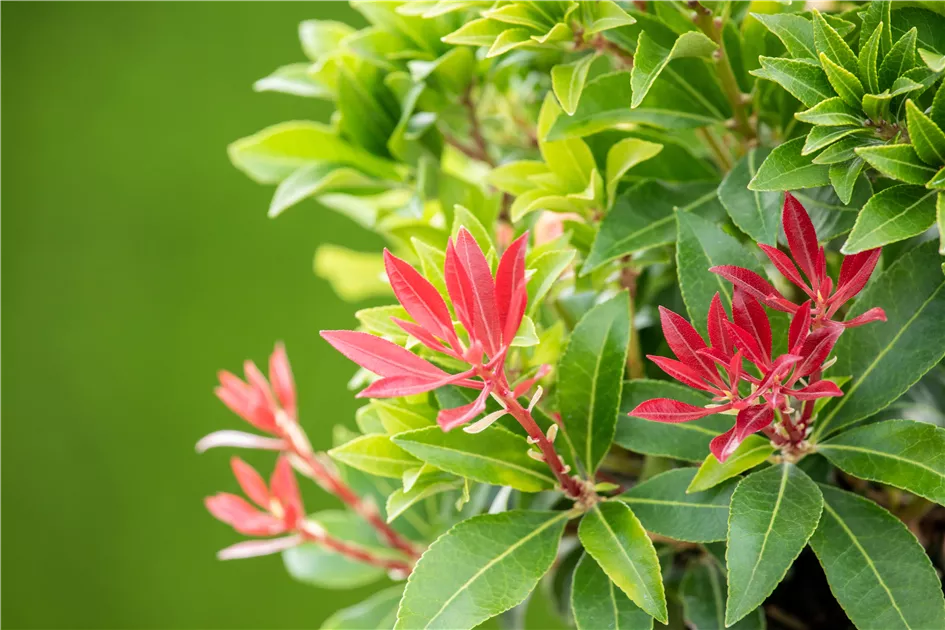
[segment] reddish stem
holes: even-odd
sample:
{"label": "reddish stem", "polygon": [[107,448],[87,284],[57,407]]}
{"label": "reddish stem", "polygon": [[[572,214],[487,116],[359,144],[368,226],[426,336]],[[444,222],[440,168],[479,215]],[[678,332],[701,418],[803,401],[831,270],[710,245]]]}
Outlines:
{"label": "reddish stem", "polygon": [[381,567],[389,571],[395,571],[405,576],[410,574],[412,570],[412,565],[402,560],[381,557],[376,555],[366,548],[343,541],[330,535],[319,525],[311,521],[305,521],[300,525],[299,532],[305,539],[316,543],[354,560],[375,566]]}

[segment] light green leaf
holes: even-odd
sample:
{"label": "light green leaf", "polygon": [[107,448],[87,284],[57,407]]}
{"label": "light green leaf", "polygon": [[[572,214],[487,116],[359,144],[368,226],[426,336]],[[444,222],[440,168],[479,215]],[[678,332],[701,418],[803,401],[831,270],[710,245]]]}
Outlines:
{"label": "light green leaf", "polygon": [[463,485],[463,481],[441,471],[437,471],[430,474],[422,475],[409,489],[399,488],[388,496],[386,504],[387,522],[392,522],[400,516],[407,510],[418,502],[432,496],[448,491],[458,489]]}
{"label": "light green leaf", "polygon": [[528,280],[527,285],[529,310],[533,312],[540,304],[564,270],[571,264],[577,253],[574,249],[560,249],[545,252],[532,259],[527,258],[526,265],[527,270],[535,270],[533,274]]}
{"label": "light green leaf", "polygon": [[861,147],[854,150],[856,154],[865,160],[884,175],[911,184],[923,185],[934,176],[936,169],[930,167],[921,160],[912,145],[906,144],[894,144],[890,145]]}
{"label": "light green leaf", "polygon": [[823,507],[823,498],[816,484],[802,471],[792,464],[784,463],[752,474],[740,482],[732,497],[726,556],[729,580],[725,622],[727,626],[732,625],[753,610],[767,598],[782,579],[817,527]]}
{"label": "light green leaf", "polygon": [[550,172],[548,168],[543,162],[535,160],[521,160],[502,164],[491,170],[486,181],[503,192],[517,196],[535,188],[535,184],[530,178],[536,175],[543,175]]}
{"label": "light green leaf", "polygon": [[678,37],[671,49],[665,49],[658,44],[644,32],[640,32],[631,75],[631,81],[633,96],[631,103],[632,108],[639,107],[653,83],[663,70],[673,59],[687,57],[708,57],[718,48],[717,44],[699,31],[688,31]]}
{"label": "light green leaf", "polygon": [[861,44],[858,60],[858,65],[859,77],[864,83],[867,90],[871,93],[877,93],[880,91],[878,74],[878,64],[881,34],[883,28],[883,24],[879,22],[867,40]]}
{"label": "light green leaf", "polygon": [[915,56],[917,33],[917,29],[913,27],[899,39],[883,59],[879,69],[880,88],[885,89],[890,88],[896,79],[915,66]]}
{"label": "light green leaf", "polygon": [[909,136],[916,153],[921,160],[927,164],[937,167],[945,165],[945,133],[925,114],[910,100],[906,100],[906,108]]}
{"label": "light green leaf", "polygon": [[607,152],[606,165],[606,184],[608,207],[614,204],[616,190],[621,178],[632,168],[638,164],[656,156],[663,149],[663,145],[635,138],[626,138],[614,144]]}
{"label": "light green leaf", "polygon": [[253,89],[258,92],[277,92],[305,97],[326,99],[333,97],[333,91],[315,76],[311,72],[311,64],[305,63],[296,63],[280,67],[267,76],[254,82]]}
{"label": "light green leaf", "polygon": [[314,259],[314,271],[317,276],[329,282],[336,294],[344,300],[350,302],[356,302],[371,297],[392,295],[391,286],[383,278],[384,269],[382,256],[378,253],[359,252],[330,244],[319,246]]}
{"label": "light green leaf", "polygon": [[945,82],[943,82],[936,91],[929,114],[932,120],[941,128],[945,128]]}
{"label": "light green leaf", "polygon": [[899,185],[884,190],[873,196],[861,211],[850,235],[841,250],[845,254],[852,254],[909,238],[927,230],[935,222],[935,192],[919,186]]}
{"label": "light green leaf", "polygon": [[945,55],[944,55],[931,51],[919,47],[918,52],[920,57],[930,70],[937,73],[945,71]]}
{"label": "light green leaf", "polygon": [[821,63],[830,84],[839,97],[846,103],[852,107],[856,107],[860,105],[864,95],[864,90],[862,84],[854,74],[829,59],[825,54],[821,53],[820,58]]}
{"label": "light green leaf", "polygon": [[818,64],[804,60],[766,57],[760,57],[761,68],[749,72],[754,76],[772,81],[780,85],[807,107],[812,107],[824,100],[835,96],[834,91],[823,70]]}
{"label": "light green leaf", "polygon": [[710,402],[709,398],[694,389],[671,382],[641,379],[625,382],[621,402],[621,408],[614,442],[634,452],[661,457],[667,457],[693,462],[701,462],[709,453],[709,441],[729,429],[733,423],[732,417],[716,414],[690,422],[674,424],[654,422],[626,415],[641,402],[654,398],[668,398],[703,407]]}
{"label": "light green leaf", "polygon": [[274,218],[281,214],[284,210],[307,198],[322,194],[338,192],[352,194],[364,193],[369,194],[380,192],[384,189],[380,182],[366,176],[356,169],[329,163],[314,163],[301,167],[281,182],[277,188],[269,207],[268,216]]}
{"label": "light green leaf", "polygon": [[926,188],[932,189],[939,190],[945,189],[945,167],[944,167],[938,171],[933,178],[929,180],[926,184]]}
{"label": "light green leaf", "polygon": [[524,316],[522,322],[518,331],[510,344],[513,347],[529,347],[536,346],[540,341],[533,321],[529,316]]}
{"label": "light green leaf", "polygon": [[481,433],[470,434],[460,430],[444,432],[438,426],[401,433],[392,438],[395,444],[416,458],[448,472],[484,483],[508,486],[526,492],[535,492],[555,487],[555,480],[547,465],[528,456],[527,451],[531,448],[523,437],[494,425]]}
{"label": "light green leaf", "polygon": [[813,35],[816,49],[819,54],[826,55],[830,60],[854,74],[857,70],[857,58],[848,44],[826,21],[820,12],[815,9],[812,11]]}
{"label": "light green leaf", "polygon": [[541,140],[562,112],[555,101],[553,95],[548,93],[541,109],[538,122],[539,146],[542,156],[551,171],[557,178],[562,188],[570,192],[583,191],[589,184],[595,165],[593,155],[584,141],[579,138],[551,141]]}
{"label": "light green leaf", "polygon": [[945,504],[945,429],[928,424],[907,420],[889,420],[856,428],[845,432],[817,446],[817,451],[826,457],[836,466],[853,476],[894,486],[924,497],[939,504]]}
{"label": "light green leaf", "polygon": [[[725,626],[724,618],[725,610],[725,596],[727,589],[727,580],[724,570],[712,556],[704,556],[702,559],[688,563],[680,585],[680,595],[682,599],[684,617],[689,627],[700,629],[713,629],[722,630]],[[758,607],[753,614],[748,615],[731,627],[735,630],[763,630],[765,626],[764,608]]]}
{"label": "light green leaf", "polygon": [[861,126],[842,127],[815,126],[810,131],[807,136],[801,152],[802,156],[807,156],[820,150],[835,142],[852,135],[861,135],[866,136],[871,135],[871,131]]}
{"label": "light green leaf", "polygon": [[553,90],[562,108],[569,116],[574,114],[577,108],[591,64],[595,58],[595,54],[589,54],[569,64],[560,64],[553,67],[551,73]]}
{"label": "light green leaf", "polygon": [[576,627],[580,630],[597,630],[626,628],[636,630],[652,630],[653,618],[638,607],[622,592],[616,589],[613,582],[590,555],[582,554],[574,571],[571,587],[571,607]]}
{"label": "light green leaf", "polygon": [[750,269],[760,274],[764,273],[755,257],[733,237],[723,231],[719,225],[690,213],[677,210],[677,245],[676,258],[680,289],[691,320],[696,329],[705,335],[709,306],[715,293],[719,293],[724,305],[731,307],[732,285],[716,274],[707,271],[711,267],[721,265],[734,265]]}
{"label": "light green leaf", "polygon": [[809,156],[801,154],[806,138],[800,137],[779,145],[772,150],[748,185],[749,190],[762,191],[780,191],[829,185],[829,169],[824,165],[814,164]]}
{"label": "light green leaf", "polygon": [[442,295],[447,296],[445,280],[443,273],[445,261],[445,253],[440,249],[436,248],[415,237],[411,239],[411,244],[420,261],[422,273],[437,289]]}
{"label": "light green leaf", "polygon": [[584,315],[572,331],[568,345],[561,358],[558,367],[558,403],[563,425],[575,446],[579,458],[588,473],[592,475],[609,449],[614,436],[622,389],[627,350],[630,339],[630,309],[628,293],[622,293],[596,306]]}
{"label": "light green leaf", "polygon": [[375,475],[400,479],[405,471],[420,466],[421,462],[392,442],[390,436],[375,434],[358,437],[347,443],[330,450],[329,454],[333,459],[359,470]]}
{"label": "light green leaf", "polygon": [[404,590],[403,585],[396,585],[372,595],[358,604],[339,610],[329,617],[321,626],[321,630],[362,630],[366,628],[373,628],[381,630],[393,628],[396,618],[397,609]]}
{"label": "light green leaf", "polygon": [[945,605],[940,581],[923,548],[902,522],[868,499],[828,486],[820,485],[824,500],[823,515],[810,543],[824,569],[831,591],[856,627],[862,630],[920,629],[945,627]]}
{"label": "light green leaf", "polygon": [[891,31],[891,0],[880,0],[871,2],[867,6],[867,10],[859,14],[862,20],[859,44],[861,51],[867,40],[877,27],[878,25],[882,24],[880,40],[880,57],[886,54],[892,46]]}
{"label": "light green leaf", "polygon": [[657,554],[641,523],[626,504],[615,501],[605,501],[594,506],[582,519],[578,531],[578,536],[585,549],[611,579],[633,602],[647,613],[663,623],[667,622],[667,611],[664,591]]}
{"label": "light green leaf", "polygon": [[390,319],[395,317],[409,321],[410,316],[404,308],[397,305],[361,309],[355,312],[355,317],[365,331],[382,336],[391,340],[399,340],[401,346],[409,335]]}
{"label": "light green leaf", "polygon": [[751,13],[752,17],[758,20],[771,32],[779,38],[793,58],[804,58],[813,60],[817,58],[812,22],[798,15],[786,13],[769,14],[759,13]]}
{"label": "light green leaf", "polygon": [[393,434],[432,426],[435,422],[436,411],[428,404],[410,404],[404,399],[385,399],[371,401],[379,418],[387,433]]}
{"label": "light green leaf", "polygon": [[513,25],[526,26],[544,32],[554,25],[555,20],[535,6],[522,2],[509,4],[481,12],[483,17]]}
{"label": "light green leaf", "polygon": [[693,542],[709,542],[725,540],[727,531],[729,504],[737,482],[733,480],[720,484],[706,491],[693,493],[685,492],[697,472],[697,468],[680,468],[667,471],[638,484],[618,497],[630,507],[647,530],[677,540]]}
{"label": "light green leaf", "polygon": [[794,115],[796,119],[814,125],[837,126],[851,125],[855,126],[862,125],[863,117],[859,107],[852,107],[848,105],[839,97],[835,97],[823,101],[812,108],[799,112]]}
{"label": "light green leaf", "polygon": [[503,54],[517,48],[534,44],[532,37],[533,32],[526,28],[512,28],[504,31],[497,37],[489,49],[486,54],[486,58],[492,58]]}
{"label": "light green leaf", "polygon": [[600,0],[592,3],[585,3],[584,7],[587,12],[585,16],[585,25],[584,34],[589,35],[624,26],[633,25],[637,21],[612,0]]}
{"label": "light green leaf", "polygon": [[941,324],[945,319],[945,278],[941,270],[941,260],[936,250],[937,243],[926,242],[905,253],[861,292],[847,316],[852,319],[873,307],[883,307],[888,321],[850,329],[842,335],[835,349],[838,362],[833,369],[834,373],[853,375],[843,397],[828,405],[815,424],[814,440],[871,415],[884,408],[905,392],[945,356],[945,337]]}
{"label": "light green leaf", "polygon": [[[945,193],[939,192],[936,204],[936,222],[939,232],[940,244],[938,252],[940,254],[945,255]],[[943,187],[945,187],[945,178],[943,178]]]}
{"label": "light green leaf", "polygon": [[302,48],[307,57],[313,61],[318,61],[322,55],[337,52],[339,45],[344,38],[355,33],[355,29],[343,22],[324,20],[306,20],[299,24],[298,34]]}
{"label": "light green leaf", "polygon": [[749,182],[756,176],[759,165],[769,156],[770,150],[762,148],[753,148],[735,164],[723,180],[718,190],[718,196],[735,225],[757,242],[772,245],[776,245],[779,228],[779,213],[783,196],[778,192],[760,192],[747,189]]}
{"label": "light green leaf", "polygon": [[484,621],[523,602],[554,561],[559,541],[569,516],[568,512],[537,512],[516,510],[492,515],[480,515],[459,523],[433,543],[420,559],[410,577],[399,609],[396,628],[404,630],[418,628],[437,628],[455,630],[471,629]]}
{"label": "light green leaf", "polygon": [[491,46],[498,36],[506,30],[507,26],[503,23],[483,18],[468,22],[455,31],[443,37],[442,41],[447,44],[454,45]]}
{"label": "light green leaf", "polygon": [[[758,435],[752,435],[747,437],[724,463],[720,462],[712,454],[708,454],[686,491],[691,493],[705,491],[766,461],[775,451],[769,440]],[[729,427],[735,422],[732,420]]]}
{"label": "light green leaf", "polygon": [[866,138],[861,136],[853,135],[842,139],[834,143],[817,155],[812,160],[814,164],[832,165],[837,163],[846,162],[857,157],[854,151],[856,147],[882,144],[880,140],[873,138]]}

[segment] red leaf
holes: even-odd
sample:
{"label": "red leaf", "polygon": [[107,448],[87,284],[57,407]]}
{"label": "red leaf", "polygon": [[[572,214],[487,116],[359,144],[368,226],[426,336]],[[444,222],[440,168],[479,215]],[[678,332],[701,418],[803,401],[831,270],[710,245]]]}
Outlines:
{"label": "red leaf", "polygon": [[269,507],[270,497],[269,489],[263,479],[254,468],[238,457],[231,457],[231,467],[236,478],[244,493],[254,502],[260,507],[268,511]]}
{"label": "red leaf", "polygon": [[444,431],[448,431],[474,419],[486,409],[486,403],[493,388],[486,386],[476,399],[470,403],[457,408],[440,410],[437,416],[437,423]]}
{"label": "red leaf", "polygon": [[799,201],[789,193],[785,193],[785,198],[782,217],[783,226],[792,256],[810,281],[814,290],[818,289],[817,270],[817,259],[819,250],[815,228],[807,212]]}
{"label": "red leaf", "polygon": [[481,249],[472,236],[465,228],[461,228],[457,237],[455,247],[458,260],[469,278],[472,294],[467,299],[473,329],[469,331],[475,338],[481,341],[486,352],[490,357],[497,355],[502,346],[502,330],[500,326],[496,303],[495,286],[490,267]]}
{"label": "red leaf", "polygon": [[443,386],[461,381],[473,375],[472,370],[454,375],[446,374],[440,377],[426,376],[396,376],[382,378],[374,382],[357,394],[357,398],[387,398],[413,395],[431,391]]}
{"label": "red leaf", "polygon": [[274,351],[270,356],[269,369],[269,376],[272,388],[283,409],[292,417],[296,417],[296,394],[295,383],[284,345],[280,342],[276,344]]}
{"label": "red leaf", "polygon": [[733,338],[736,346],[742,350],[746,358],[761,369],[766,369],[770,363],[767,358],[762,352],[754,338],[750,333],[736,324],[728,323],[729,331]]}
{"label": "red leaf", "polygon": [[760,404],[748,407],[739,411],[735,426],[737,436],[740,442],[750,435],[769,426],[773,420],[774,416],[773,410],[767,404]]}
{"label": "red leaf", "polygon": [[438,352],[446,352],[452,354],[447,347],[428,330],[420,325],[391,316],[391,320],[409,335],[410,335],[422,343],[427,347]]}
{"label": "red leaf", "polygon": [[725,357],[731,357],[734,350],[734,345],[726,326],[728,319],[727,315],[721,301],[719,293],[717,291],[711,301],[708,313],[707,325],[710,342],[711,347],[718,349]]}
{"label": "red leaf", "polygon": [[686,319],[660,305],[659,309],[662,328],[666,341],[677,358],[690,368],[701,374],[711,382],[721,384],[717,371],[711,361],[697,352],[707,347],[703,339]]}
{"label": "red leaf", "polygon": [[472,283],[457,254],[453,241],[449,240],[447,246],[444,267],[444,277],[450,299],[457,317],[469,334],[473,335],[473,325],[471,319],[471,300],[473,292]]}
{"label": "red leaf", "polygon": [[830,298],[831,311],[835,311],[841,305],[857,295],[864,287],[872,274],[881,255],[881,247],[844,257],[839,274],[837,290]]}
{"label": "red leaf", "polygon": [[221,493],[205,499],[205,505],[212,515],[219,520],[231,526],[238,532],[251,536],[270,536],[283,533],[287,530],[283,521],[267,513],[259,511],[243,498],[229,493]]}
{"label": "red leaf", "polygon": [[737,448],[740,444],[741,440],[737,438],[735,425],[724,433],[717,436],[710,441],[710,450],[719,462],[724,462]]}
{"label": "red leaf", "polygon": [[278,429],[272,409],[267,403],[266,399],[256,389],[233,374],[226,371],[220,371],[218,377],[221,385],[214,390],[219,399],[232,411],[257,428],[268,433],[276,433]]}
{"label": "red leaf", "polygon": [[857,317],[840,323],[846,328],[859,326],[876,321],[887,321],[886,315],[884,311],[881,307],[874,307]]}
{"label": "red leaf", "polygon": [[712,267],[709,271],[717,274],[728,280],[735,286],[740,288],[759,301],[777,310],[788,312],[793,312],[797,307],[782,296],[769,282],[753,271],[741,267],[724,265]]}
{"label": "red leaf", "polygon": [[733,293],[732,307],[734,323],[749,332],[753,337],[767,360],[771,359],[772,337],[770,323],[764,309],[758,301],[738,288]]}
{"label": "red leaf", "polygon": [[712,387],[706,384],[700,373],[690,368],[683,363],[675,360],[663,357],[651,355],[646,356],[655,363],[666,373],[673,378],[691,387],[706,391],[717,392],[717,388]]}
{"label": "red leaf", "polygon": [[378,375],[387,377],[398,376],[411,376],[440,378],[448,374],[444,371],[409,351],[382,338],[359,331],[335,330],[320,331],[321,336],[342,354],[362,367]]}
{"label": "red leaf", "polygon": [[279,456],[275,468],[270,480],[271,493],[278,501],[284,512],[283,520],[288,529],[293,529],[299,519],[303,518],[305,513],[294,473],[288,458],[284,456]]}
{"label": "red leaf", "polygon": [[512,243],[503,255],[498,264],[495,281],[495,293],[497,310],[500,328],[503,332],[503,342],[509,345],[517,332],[524,314],[527,301],[527,296],[525,276],[525,252],[528,241],[528,233],[526,232]]}
{"label": "red leaf", "polygon": [[447,305],[434,286],[410,265],[392,254],[385,247],[384,254],[385,269],[395,295],[400,303],[420,326],[448,341],[455,339],[451,317]]}
{"label": "red leaf", "polygon": [[799,390],[786,390],[784,393],[804,401],[817,399],[825,397],[838,397],[843,395],[842,391],[834,382],[827,380],[820,380],[805,387]]}
{"label": "red leaf", "polygon": [[774,265],[782,275],[813,298],[813,293],[801,276],[796,267],[789,257],[778,249],[778,248],[759,243],[758,245],[765,253]]}
{"label": "red leaf", "polygon": [[803,358],[795,370],[794,378],[802,378],[814,372],[818,371],[829,355],[843,330],[843,326],[833,324],[818,329],[810,333],[797,353]]}
{"label": "red leaf", "polygon": [[810,310],[811,302],[808,300],[796,311],[792,319],[789,329],[789,334],[788,347],[790,351],[793,351],[801,345],[808,336],[811,322],[811,314]]}
{"label": "red leaf", "polygon": [[656,398],[641,403],[627,415],[653,421],[667,423],[679,423],[686,422],[724,411],[732,407],[728,404],[707,409],[678,401],[664,398]]}

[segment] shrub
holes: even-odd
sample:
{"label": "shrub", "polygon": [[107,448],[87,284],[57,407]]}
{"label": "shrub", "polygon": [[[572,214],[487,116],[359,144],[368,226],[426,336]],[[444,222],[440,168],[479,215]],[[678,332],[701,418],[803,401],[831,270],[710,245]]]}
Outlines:
{"label": "shrub", "polygon": [[[259,448],[280,453],[270,484],[238,458],[233,471],[253,505],[234,494],[208,498],[210,512],[250,538],[219,553],[223,559],[281,552],[292,576],[323,587],[350,588],[391,576],[395,584],[327,620],[325,628],[472,628],[499,614],[512,626],[539,580],[565,620],[582,629],[630,627],[776,627],[945,628],[941,551],[945,474],[942,380],[945,349],[945,278],[938,239],[945,205],[945,9],[941,3],[840,3],[836,14],[771,2],[500,2],[421,0],[401,3],[356,2],[369,27],[312,21],[299,27],[306,62],[284,66],[255,87],[335,102],[332,123],[283,122],[230,145],[232,162],[260,183],[277,185],[268,213],[273,217],[310,198],[384,237],[384,254],[324,246],[316,255],[316,271],[349,300],[382,296],[397,304],[358,310],[358,331],[322,331],[322,338],[360,367],[350,384],[367,403],[356,413],[357,434],[342,426],[328,455],[314,452],[301,427],[286,350],[277,345],[267,378],[248,362],[245,381],[222,372],[219,398],[264,435],[221,430],[197,445]],[[296,471],[342,500],[348,509],[306,515],[296,485]]]}

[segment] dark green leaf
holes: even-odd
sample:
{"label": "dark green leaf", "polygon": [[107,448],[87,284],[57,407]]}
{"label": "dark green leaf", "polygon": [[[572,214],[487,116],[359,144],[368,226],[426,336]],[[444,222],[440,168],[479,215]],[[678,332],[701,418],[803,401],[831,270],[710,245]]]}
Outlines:
{"label": "dark green leaf", "polygon": [[840,429],[881,410],[902,395],[945,355],[945,338],[941,323],[945,318],[945,277],[941,270],[941,260],[936,250],[937,243],[927,242],[906,253],[867,286],[857,299],[847,316],[852,319],[873,307],[882,307],[889,321],[846,330],[835,348],[838,362],[833,369],[834,373],[852,375],[852,380],[844,387],[845,395],[829,405],[816,421],[814,439]]}
{"label": "dark green leaf", "polygon": [[588,554],[593,558],[616,585],[638,606],[664,624],[667,620],[666,602],[657,554],[644,528],[628,506],[617,501],[607,501],[598,504],[585,514],[579,526],[578,535]]}
{"label": "dark green leaf", "polygon": [[945,165],[945,133],[925,114],[910,100],[906,100],[906,109],[909,135],[913,146],[919,158],[927,164],[937,167]]}
{"label": "dark green leaf", "polygon": [[835,97],[826,100],[807,110],[795,114],[795,118],[801,121],[815,125],[835,126],[848,125],[862,125],[863,117],[859,107],[852,107],[848,105],[839,97]]}
{"label": "dark green leaf", "polygon": [[339,610],[326,620],[321,626],[322,630],[362,630],[369,628],[380,630],[388,630],[394,627],[396,620],[398,606],[404,590],[403,585],[397,585],[374,594],[365,600],[355,605]]}
{"label": "dark green leaf", "polygon": [[630,306],[627,293],[622,293],[596,306],[582,318],[572,332],[570,340],[558,366],[558,402],[563,425],[575,446],[578,457],[590,475],[594,472],[608,450],[613,439],[620,402],[630,332],[629,319]]}
{"label": "dark green leaf", "polygon": [[856,147],[882,144],[880,140],[861,136],[849,136],[836,142],[814,157],[812,161],[816,164],[820,164],[829,165],[848,161],[857,157],[854,151]]}
{"label": "dark green leaf", "polygon": [[707,542],[720,541],[726,538],[729,503],[737,482],[733,480],[720,484],[706,491],[693,493],[686,492],[696,473],[697,468],[681,468],[664,472],[637,485],[619,496],[620,500],[629,505],[647,530],[673,539],[692,542]]}
{"label": "dark green leaf", "polygon": [[631,75],[632,95],[631,107],[635,108],[640,106],[654,82],[669,62],[676,58],[689,57],[705,57],[711,55],[718,47],[715,43],[699,31],[689,31],[680,35],[671,49],[664,48],[654,41],[642,31],[639,37]]}
{"label": "dark green leaf", "polygon": [[839,97],[846,103],[852,107],[858,107],[861,103],[864,94],[864,90],[862,84],[854,74],[841,66],[835,63],[822,52],[820,55],[820,61],[829,82]]}
{"label": "dark green leaf", "polygon": [[806,138],[800,137],[777,146],[768,156],[754,177],[749,183],[749,190],[766,191],[780,191],[829,185],[829,169],[824,165],[814,164],[809,156],[801,154]]}
{"label": "dark green leaf", "polygon": [[459,523],[434,542],[419,560],[409,579],[398,613],[396,628],[403,629],[423,628],[470,629],[482,622],[521,603],[552,565],[568,516],[567,512],[512,511],[493,515],[480,515]]}
{"label": "dark green leaf", "polygon": [[863,147],[855,149],[855,153],[883,174],[889,177],[906,183],[924,185],[935,173],[936,169],[929,167],[920,159],[912,145],[904,144],[894,144],[881,146]]}
{"label": "dark green leaf", "polygon": [[754,76],[776,82],[806,106],[811,107],[828,98],[834,97],[835,93],[823,70],[819,64],[805,60],[797,60],[767,57],[760,57],[761,68],[750,72]]}
{"label": "dark green leaf", "polygon": [[880,46],[880,42],[883,25],[882,23],[876,25],[872,33],[866,41],[861,43],[858,59],[858,65],[859,77],[869,92],[874,94],[880,92],[878,73],[878,65]]}
{"label": "dark green leaf", "polygon": [[914,27],[901,37],[883,59],[879,69],[879,80],[881,89],[886,89],[891,87],[896,79],[915,66],[915,55],[917,31]]}
{"label": "dark green leaf", "polygon": [[884,190],[873,196],[860,213],[851,233],[841,251],[845,254],[852,254],[909,238],[927,230],[935,222],[935,192],[919,186],[899,185]]}
{"label": "dark green leaf", "polygon": [[[716,560],[708,555],[699,560],[688,563],[680,585],[680,593],[683,603],[684,617],[689,626],[698,630],[707,629],[722,630],[725,626],[724,618],[725,610],[725,597],[727,589],[727,580],[724,571]],[[743,618],[733,626],[734,630],[763,630],[765,626],[764,610],[760,607],[753,613]]]}
{"label": "dark green leaf", "polygon": [[638,607],[622,592],[617,589],[612,581],[594,559],[586,553],[582,555],[574,571],[571,590],[571,607],[576,627],[580,630],[651,630],[653,625],[653,618]]}
{"label": "dark green leaf", "polygon": [[[720,462],[711,454],[707,455],[686,491],[693,493],[707,490],[752,468],[766,461],[775,451],[769,440],[759,435],[752,435],[747,437],[724,463]],[[735,422],[733,418],[728,428]]]}
{"label": "dark green leaf", "polygon": [[853,623],[862,630],[920,629],[945,627],[945,605],[940,581],[923,548],[902,522],[868,499],[823,484],[824,510],[820,523],[810,540],[810,544],[824,568],[831,590]]}
{"label": "dark green leaf", "polygon": [[835,465],[853,476],[894,486],[924,497],[939,504],[945,504],[945,429],[928,424],[907,420],[889,420],[856,428],[845,432],[819,445],[816,449]]}
{"label": "dark green leaf", "polygon": [[835,142],[852,135],[862,135],[864,136],[872,134],[870,130],[861,126],[847,127],[814,126],[810,131],[807,136],[801,152],[802,156],[807,156],[820,150]]}
{"label": "dark green leaf", "polygon": [[783,196],[778,192],[761,192],[749,190],[747,185],[755,176],[760,165],[771,152],[763,148],[753,148],[733,166],[719,187],[718,192],[719,198],[736,226],[757,242],[772,245],[776,245],[779,226],[779,214]]}
{"label": "dark green leaf", "polygon": [[941,128],[945,128],[945,81],[939,87],[935,94],[929,114],[933,122]]}
{"label": "dark green leaf", "polygon": [[480,433],[470,434],[460,430],[445,432],[438,427],[431,427],[399,434],[392,439],[397,445],[417,458],[440,469],[484,483],[509,486],[525,492],[535,492],[554,487],[555,479],[546,465],[531,458],[526,454],[530,447],[524,438],[496,425]]}
{"label": "dark green leaf", "polygon": [[838,33],[826,21],[819,11],[815,9],[812,11],[814,40],[817,53],[826,55],[830,60],[854,74],[857,70],[857,58],[850,47]]}
{"label": "dark green leaf", "polygon": [[794,58],[805,58],[813,60],[817,58],[812,23],[808,20],[798,15],[786,13],[767,14],[759,13],[752,13],[753,17],[762,23],[765,27],[779,38]]}
{"label": "dark green leaf", "polygon": [[831,183],[837,195],[843,203],[849,203],[852,197],[855,185],[866,163],[860,158],[854,158],[848,162],[831,165],[829,173]]}
{"label": "dark green leaf", "polygon": [[784,463],[752,474],[740,482],[732,497],[726,557],[729,578],[725,625],[731,625],[752,611],[767,598],[782,579],[817,527],[823,506],[823,498],[816,484],[802,471],[792,464]]}

